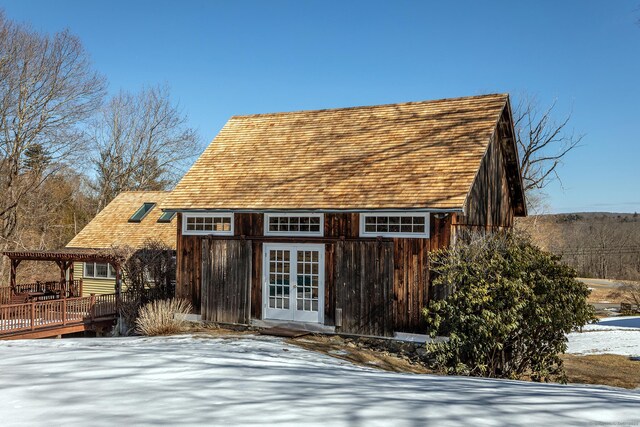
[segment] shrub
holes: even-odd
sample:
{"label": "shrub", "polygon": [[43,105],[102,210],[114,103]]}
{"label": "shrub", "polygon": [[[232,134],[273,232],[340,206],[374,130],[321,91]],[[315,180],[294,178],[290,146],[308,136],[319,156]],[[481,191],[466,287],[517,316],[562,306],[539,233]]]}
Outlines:
{"label": "shrub", "polygon": [[430,335],[448,335],[449,341],[427,344],[427,350],[433,355],[436,368],[451,374],[509,378],[529,377],[537,381],[565,378],[559,354],[566,351],[567,333],[595,319],[593,308],[587,302],[589,291],[587,286],[576,280],[576,271],[561,263],[559,257],[543,251],[532,244],[529,238],[511,233],[484,235],[473,234],[451,248],[434,253],[431,258],[435,290],[446,297],[432,302],[424,311]]}
{"label": "shrub", "polygon": [[183,331],[186,325],[185,315],[189,313],[192,308],[190,303],[186,300],[173,298],[175,299],[157,300],[149,303],[140,308],[136,322],[136,331],[141,334],[149,336],[166,335],[174,334]]}

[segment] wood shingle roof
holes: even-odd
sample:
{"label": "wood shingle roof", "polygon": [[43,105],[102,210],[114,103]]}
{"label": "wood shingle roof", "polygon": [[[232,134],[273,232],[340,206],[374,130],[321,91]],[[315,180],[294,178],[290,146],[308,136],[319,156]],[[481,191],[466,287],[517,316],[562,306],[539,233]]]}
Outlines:
{"label": "wood shingle roof", "polygon": [[377,209],[412,208],[453,209],[462,208],[498,121],[509,99],[506,94],[488,95],[431,101],[325,110],[251,115],[232,117],[167,198],[164,205],[173,209]]}
{"label": "wood shingle roof", "polygon": [[[160,191],[136,191],[121,193],[101,211],[68,243],[67,248],[77,248],[108,249],[114,247],[130,247],[136,249],[143,247],[146,241],[150,239],[161,241],[172,248],[176,249],[176,217],[169,223],[159,223],[158,220],[162,213],[168,192]],[[129,222],[130,217],[144,204],[149,202],[156,204],[140,222]]]}

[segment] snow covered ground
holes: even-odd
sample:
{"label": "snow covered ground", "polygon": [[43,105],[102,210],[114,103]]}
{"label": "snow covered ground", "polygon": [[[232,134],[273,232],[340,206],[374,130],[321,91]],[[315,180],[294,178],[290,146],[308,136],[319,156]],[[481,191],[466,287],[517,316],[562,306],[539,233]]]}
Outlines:
{"label": "snow covered ground", "polygon": [[166,338],[121,338],[0,341],[0,421],[2,425],[148,425],[152,424],[223,425],[234,424],[397,425],[590,425],[606,423],[621,425],[640,423],[640,392],[602,387],[546,384],[473,378],[390,373],[362,367],[286,344],[278,338],[250,337],[221,338],[181,336]]}
{"label": "snow covered ground", "polygon": [[634,316],[632,317],[613,317],[602,319],[596,324],[589,325],[585,326],[582,333],[572,333],[568,335],[568,353],[579,354],[605,354],[603,353],[640,357],[640,316]]}

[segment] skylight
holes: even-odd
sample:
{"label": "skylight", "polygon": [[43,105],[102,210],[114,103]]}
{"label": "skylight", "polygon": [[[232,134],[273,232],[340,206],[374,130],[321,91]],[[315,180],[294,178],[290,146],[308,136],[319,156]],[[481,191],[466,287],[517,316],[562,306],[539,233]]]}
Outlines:
{"label": "skylight", "polygon": [[145,202],[133,215],[129,220],[129,222],[141,222],[144,217],[152,210],[155,205],[155,203],[149,202]]}
{"label": "skylight", "polygon": [[164,211],[160,217],[157,222],[160,223],[170,223],[176,215],[176,211]]}

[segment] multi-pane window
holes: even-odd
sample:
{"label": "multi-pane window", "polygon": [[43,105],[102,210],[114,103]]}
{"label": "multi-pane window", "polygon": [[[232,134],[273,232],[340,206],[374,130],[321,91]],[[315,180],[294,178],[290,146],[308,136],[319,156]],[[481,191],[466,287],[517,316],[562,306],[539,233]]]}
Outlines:
{"label": "multi-pane window", "polygon": [[388,213],[380,214],[368,213],[360,215],[360,236],[412,237],[429,237],[429,213]]}
{"label": "multi-pane window", "polygon": [[97,278],[110,279],[116,277],[114,268],[110,264],[106,263],[92,263],[86,262],[84,265],[84,272],[83,277],[88,278]]}
{"label": "multi-pane window", "polygon": [[283,213],[267,213],[265,216],[265,235],[298,235],[323,236],[323,214]]}
{"label": "multi-pane window", "polygon": [[305,251],[299,250],[297,254],[297,310],[318,312],[319,288],[319,251]]}
{"label": "multi-pane window", "polygon": [[206,234],[229,235],[233,235],[233,214],[229,213],[225,213],[223,214],[185,214],[183,222],[183,234]]}
{"label": "multi-pane window", "polygon": [[290,251],[286,250],[271,250],[269,258],[269,308],[282,309],[289,309],[290,305]]}

